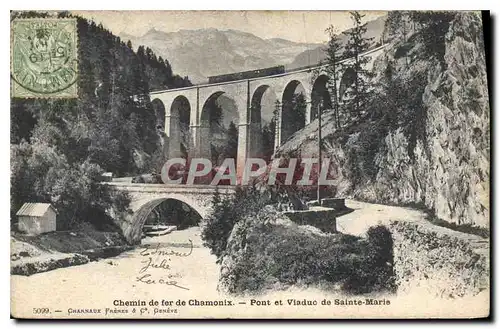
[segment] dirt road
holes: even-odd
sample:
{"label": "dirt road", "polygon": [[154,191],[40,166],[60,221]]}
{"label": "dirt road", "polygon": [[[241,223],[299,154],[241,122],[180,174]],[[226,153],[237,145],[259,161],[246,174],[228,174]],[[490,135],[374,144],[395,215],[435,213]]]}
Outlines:
{"label": "dirt road", "polygon": [[346,200],[346,206],[349,208],[354,209],[354,211],[346,215],[337,218],[337,229],[342,233],[362,236],[365,234],[369,227],[380,224],[388,224],[392,221],[398,220],[403,221],[423,221],[426,215],[421,211],[403,207],[391,206],[376,204],[361,202],[353,200]]}

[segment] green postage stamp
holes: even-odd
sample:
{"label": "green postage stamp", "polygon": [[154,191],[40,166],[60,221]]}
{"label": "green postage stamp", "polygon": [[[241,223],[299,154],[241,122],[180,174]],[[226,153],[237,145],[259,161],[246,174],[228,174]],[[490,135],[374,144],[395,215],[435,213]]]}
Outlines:
{"label": "green postage stamp", "polygon": [[487,63],[492,65],[490,14],[485,11],[453,11],[225,10],[83,10],[45,11],[11,11],[12,55],[9,150],[10,154],[10,314],[13,319],[302,319],[493,319],[491,280],[491,113]]}
{"label": "green postage stamp", "polygon": [[76,19],[46,18],[32,18],[28,19],[14,19],[11,23],[11,89],[12,97],[21,98],[77,98],[77,90],[78,66],[77,60],[78,50],[78,40]]}

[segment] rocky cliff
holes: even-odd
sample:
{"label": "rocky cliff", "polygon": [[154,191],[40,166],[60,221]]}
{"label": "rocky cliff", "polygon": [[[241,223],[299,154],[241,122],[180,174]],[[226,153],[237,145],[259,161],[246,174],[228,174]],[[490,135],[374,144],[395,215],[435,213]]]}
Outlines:
{"label": "rocky cliff", "polygon": [[481,239],[476,236],[455,231],[433,225],[427,222],[412,222],[401,221],[393,222],[389,225],[393,241],[394,269],[395,279],[399,294],[409,294],[417,292],[430,297],[447,298],[453,298],[476,295],[484,291],[488,291],[490,285],[489,256],[489,244],[487,240]]}
{"label": "rocky cliff", "polygon": [[[481,18],[479,13],[461,12],[451,14],[438,24],[440,30],[423,32],[418,27],[409,35],[396,37],[386,48],[385,54],[379,57],[374,68],[375,77],[372,83],[380,89],[367,110],[368,115],[354,125],[344,125],[341,130],[335,130],[331,112],[323,115],[325,140],[323,147],[339,168],[337,189],[339,194],[377,202],[400,204],[417,204],[433,211],[438,218],[457,225],[468,224],[484,227],[489,227],[490,133],[490,111],[487,84],[485,54]],[[314,155],[316,144],[317,121],[297,133],[280,148],[280,153],[298,153],[302,155]]]}

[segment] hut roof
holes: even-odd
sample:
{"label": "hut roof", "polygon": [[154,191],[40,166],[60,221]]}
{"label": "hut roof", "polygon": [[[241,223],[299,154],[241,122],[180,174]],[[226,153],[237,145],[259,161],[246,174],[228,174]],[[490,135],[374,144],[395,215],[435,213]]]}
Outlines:
{"label": "hut roof", "polygon": [[16,214],[18,216],[25,216],[40,217],[44,216],[48,209],[52,207],[53,211],[57,213],[56,209],[49,203],[24,203],[24,205],[20,208]]}

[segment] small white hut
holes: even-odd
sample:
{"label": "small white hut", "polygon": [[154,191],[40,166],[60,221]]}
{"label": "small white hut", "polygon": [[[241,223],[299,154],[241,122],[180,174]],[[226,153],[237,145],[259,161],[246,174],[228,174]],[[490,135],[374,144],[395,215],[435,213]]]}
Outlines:
{"label": "small white hut", "polygon": [[56,221],[57,211],[50,203],[25,203],[16,214],[18,217],[18,227],[19,231],[29,234],[36,235],[46,232],[55,231],[56,229]]}

